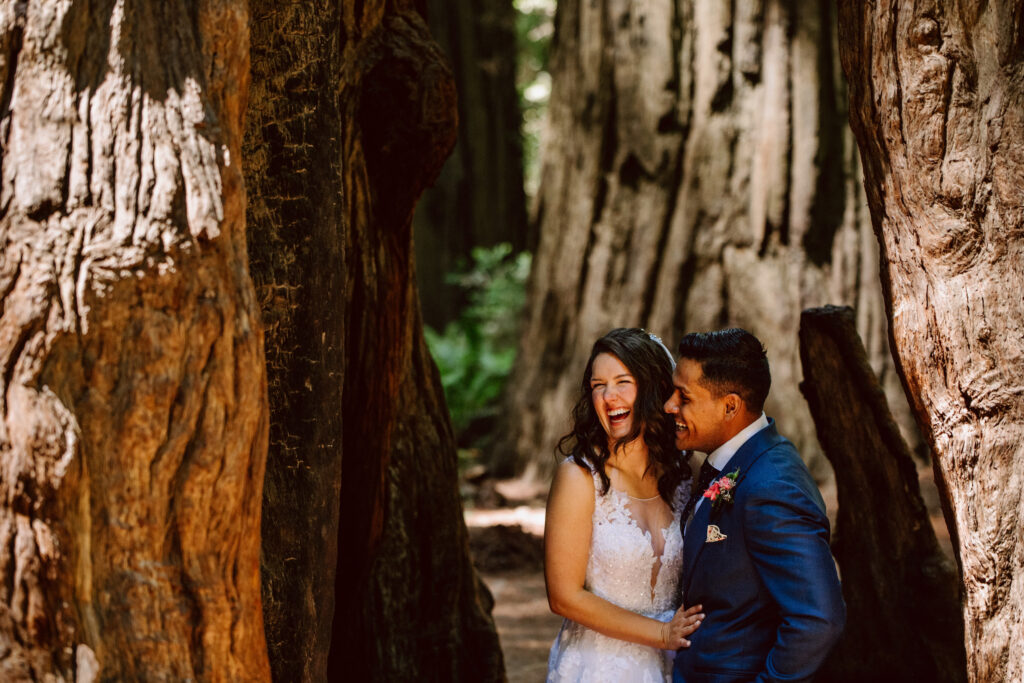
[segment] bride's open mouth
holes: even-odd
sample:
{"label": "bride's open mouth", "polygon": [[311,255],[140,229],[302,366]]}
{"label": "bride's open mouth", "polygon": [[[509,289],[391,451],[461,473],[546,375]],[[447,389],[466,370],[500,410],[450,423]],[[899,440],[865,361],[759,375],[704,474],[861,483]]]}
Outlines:
{"label": "bride's open mouth", "polygon": [[687,431],[687,427],[682,423],[681,423],[677,421],[675,423],[675,428],[677,432],[682,432]]}
{"label": "bride's open mouth", "polygon": [[622,424],[628,417],[631,411],[628,409],[623,408],[610,411],[608,414],[611,425],[616,426]]}

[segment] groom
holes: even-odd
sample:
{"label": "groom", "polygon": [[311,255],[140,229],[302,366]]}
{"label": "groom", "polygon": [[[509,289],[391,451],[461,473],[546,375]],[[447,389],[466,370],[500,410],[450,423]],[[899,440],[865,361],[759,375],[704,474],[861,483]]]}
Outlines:
{"label": "groom", "polygon": [[691,638],[691,648],[678,650],[674,666],[674,683],[809,682],[838,638],[845,621],[845,607],[829,545],[829,525],[820,493],[792,443],[778,434],[774,423],[761,411],[771,383],[767,359],[760,341],[744,329],[688,334],[679,345],[680,358],[673,379],[675,391],[663,408],[676,419],[676,447],[707,453],[695,493],[684,512],[684,519],[692,515],[684,533],[682,589],[684,605],[702,605],[706,618]]}

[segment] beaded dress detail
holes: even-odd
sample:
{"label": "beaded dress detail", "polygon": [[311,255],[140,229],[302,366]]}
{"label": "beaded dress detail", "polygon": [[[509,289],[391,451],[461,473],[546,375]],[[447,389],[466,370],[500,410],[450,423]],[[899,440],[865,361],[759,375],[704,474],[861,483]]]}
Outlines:
{"label": "beaded dress detail", "polygon": [[[671,619],[679,605],[678,589],[682,564],[682,536],[680,532],[680,516],[689,494],[689,481],[681,482],[674,495],[673,518],[669,526],[660,530],[661,539],[652,539],[651,531],[642,530],[630,508],[649,502],[632,498],[624,492],[611,488],[602,496],[599,475],[591,469],[595,485],[595,506],[593,516],[591,546],[584,587],[594,594],[628,610],[665,622]],[[583,682],[594,683],[664,683],[671,680],[672,652],[607,637],[566,618],[550,650],[547,683]]]}

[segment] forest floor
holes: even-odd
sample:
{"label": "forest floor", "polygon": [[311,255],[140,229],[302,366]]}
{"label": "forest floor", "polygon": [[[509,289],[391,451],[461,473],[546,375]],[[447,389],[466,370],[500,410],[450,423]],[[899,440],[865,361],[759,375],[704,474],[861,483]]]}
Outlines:
{"label": "forest floor", "polygon": [[[495,600],[493,614],[501,642],[509,683],[536,683],[544,681],[549,648],[561,624],[561,619],[548,610],[543,575],[544,491],[526,487],[520,482],[485,483],[485,495],[477,495],[475,507],[467,506],[465,516],[475,563]],[[942,514],[931,466],[919,465],[918,471],[922,494],[940,545],[952,559],[952,547]],[[832,520],[838,505],[833,485],[822,490]],[[503,495],[494,495],[495,487]]]}

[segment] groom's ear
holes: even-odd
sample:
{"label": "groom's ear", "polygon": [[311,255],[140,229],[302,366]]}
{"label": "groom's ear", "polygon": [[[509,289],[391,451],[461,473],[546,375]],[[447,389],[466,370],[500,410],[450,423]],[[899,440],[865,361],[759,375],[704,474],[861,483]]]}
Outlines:
{"label": "groom's ear", "polygon": [[738,394],[732,393],[728,393],[723,398],[724,409],[726,419],[730,419],[738,415],[742,407],[742,401]]}

